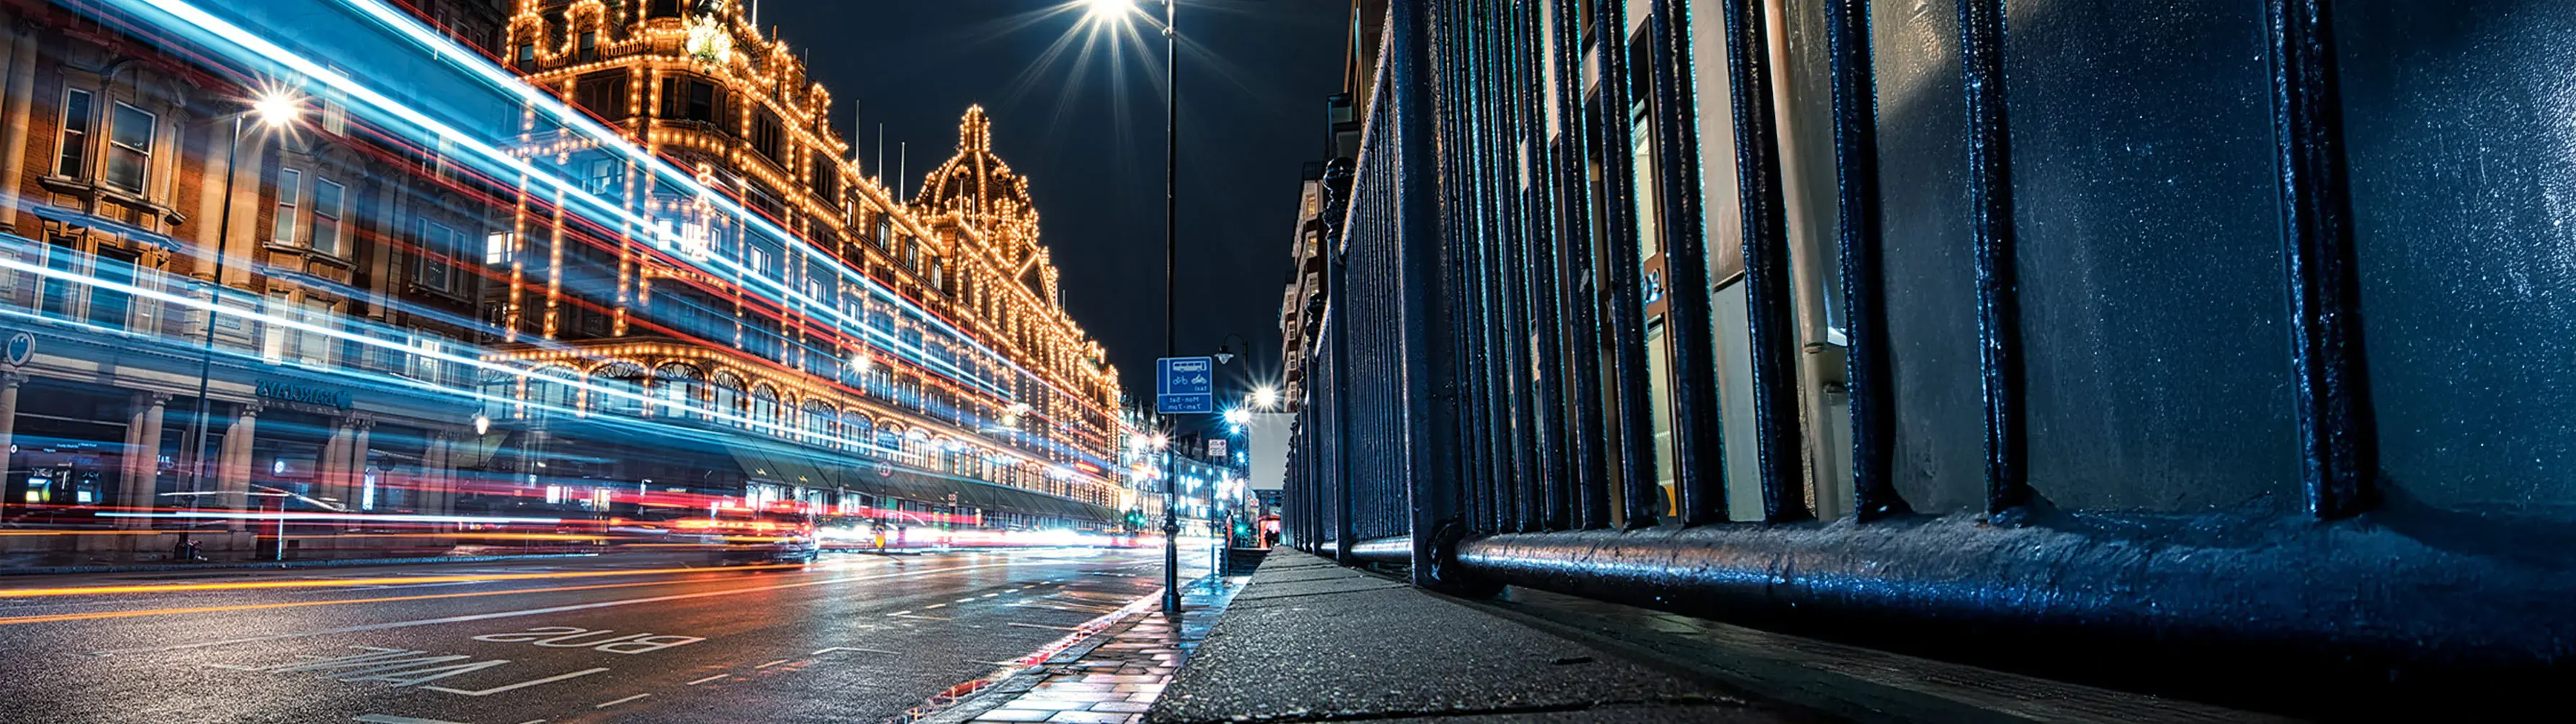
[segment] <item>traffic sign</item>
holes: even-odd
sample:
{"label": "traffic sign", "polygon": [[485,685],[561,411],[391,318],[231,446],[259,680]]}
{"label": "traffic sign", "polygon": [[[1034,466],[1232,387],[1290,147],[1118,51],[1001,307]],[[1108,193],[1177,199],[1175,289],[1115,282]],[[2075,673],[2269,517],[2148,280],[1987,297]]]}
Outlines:
{"label": "traffic sign", "polygon": [[1157,414],[1204,414],[1213,412],[1213,364],[1208,357],[1159,358],[1157,381]]}

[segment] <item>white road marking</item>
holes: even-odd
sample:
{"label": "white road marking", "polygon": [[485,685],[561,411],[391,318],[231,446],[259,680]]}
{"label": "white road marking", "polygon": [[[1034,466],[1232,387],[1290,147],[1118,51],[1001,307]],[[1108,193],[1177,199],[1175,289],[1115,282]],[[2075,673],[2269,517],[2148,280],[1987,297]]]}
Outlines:
{"label": "white road marking", "polygon": [[639,694],[595,705],[593,709],[602,709],[619,704],[652,696],[649,692],[645,694]]}
{"label": "white road marking", "polygon": [[442,720],[375,714],[366,714],[356,717],[353,721],[371,724],[459,724],[461,723]]}
{"label": "white road marking", "polygon": [[1011,561],[863,576],[855,576],[754,587],[605,601],[581,604],[363,625],[331,629],[219,640],[185,644],[92,651],[93,656],[108,656],[172,651],[287,639],[412,627],[614,607],[636,604],[695,599],[862,581],[923,576],[933,574],[1014,565]]}
{"label": "white road marking", "polygon": [[730,674],[718,674],[706,677],[688,682],[683,685],[691,686],[717,680],[730,676]]}
{"label": "white road marking", "polygon": [[950,621],[954,620],[953,618],[939,617],[916,614],[907,614],[902,617],[913,619],[917,619],[939,621]]}
{"label": "white road marking", "polygon": [[943,603],[929,605],[924,607],[926,609],[936,609],[945,607],[951,604]]}
{"label": "white road marking", "polygon": [[970,598],[959,599],[953,602],[956,603],[968,603],[972,602],[977,599],[973,597],[968,597]]}
{"label": "white road marking", "polygon": [[876,649],[848,647],[830,647],[816,651],[808,655],[814,655],[818,656],[827,653],[837,651],[851,651],[889,655],[900,655],[898,652]]}
{"label": "white road marking", "polygon": [[904,616],[913,612],[910,610],[903,610],[901,611],[893,612],[886,615],[891,616]]}
{"label": "white road marking", "polygon": [[469,691],[437,686],[424,687],[425,689],[461,695],[479,697],[578,677],[611,670],[607,668],[593,668],[581,671],[513,684],[495,688],[476,691]]}
{"label": "white road marking", "polygon": [[772,661],[755,666],[755,669],[765,669],[775,665],[788,662],[790,659],[781,659]]}
{"label": "white road marking", "polygon": [[991,598],[995,597],[999,595],[998,591],[997,593],[990,593],[977,597],[980,598]]}
{"label": "white road marking", "polygon": [[1078,627],[1044,625],[1016,622],[1011,622],[1006,625],[1017,627],[1058,630],[1067,631],[1075,631],[1082,630]]}

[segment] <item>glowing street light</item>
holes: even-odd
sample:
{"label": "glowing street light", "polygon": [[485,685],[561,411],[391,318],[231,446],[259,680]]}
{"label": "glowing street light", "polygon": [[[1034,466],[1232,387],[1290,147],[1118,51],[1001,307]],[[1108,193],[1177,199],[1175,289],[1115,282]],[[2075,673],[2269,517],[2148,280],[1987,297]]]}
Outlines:
{"label": "glowing street light", "polygon": [[1238,426],[1248,423],[1251,418],[1251,412],[1247,409],[1238,407],[1224,412],[1224,419],[1228,422]]}
{"label": "glowing street light", "polygon": [[1270,410],[1275,408],[1279,401],[1280,393],[1277,388],[1265,385],[1256,389],[1253,396],[1255,406],[1264,410]]}
{"label": "glowing street light", "polygon": [[253,103],[253,114],[257,116],[261,125],[271,129],[282,129],[294,123],[300,118],[302,110],[302,100],[292,95],[281,92],[267,92]]}
{"label": "glowing street light", "polygon": [[1089,16],[1097,20],[1107,20],[1121,18],[1136,10],[1135,0],[1084,0],[1084,4],[1088,5]]}

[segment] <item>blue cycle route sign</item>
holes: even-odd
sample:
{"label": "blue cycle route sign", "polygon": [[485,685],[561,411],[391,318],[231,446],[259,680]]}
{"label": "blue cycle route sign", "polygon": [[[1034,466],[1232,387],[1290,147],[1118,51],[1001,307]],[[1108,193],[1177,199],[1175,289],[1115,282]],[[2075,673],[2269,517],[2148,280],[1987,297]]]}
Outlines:
{"label": "blue cycle route sign", "polygon": [[1157,380],[1157,414],[1213,414],[1213,364],[1208,357],[1159,358]]}

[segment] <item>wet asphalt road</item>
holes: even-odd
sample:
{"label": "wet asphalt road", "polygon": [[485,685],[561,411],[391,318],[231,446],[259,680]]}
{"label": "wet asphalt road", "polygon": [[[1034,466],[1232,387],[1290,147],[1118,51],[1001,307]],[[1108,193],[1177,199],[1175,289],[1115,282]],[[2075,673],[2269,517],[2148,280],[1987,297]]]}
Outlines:
{"label": "wet asphalt road", "polygon": [[[471,564],[0,579],[0,722],[326,722],[502,724],[596,722],[877,722],[1066,638],[1071,629],[1160,590],[1159,556],[1152,551],[1050,550],[889,557],[834,554],[809,567],[672,571],[674,560],[619,556]],[[11,594],[28,588],[292,584],[294,588],[139,591],[38,597]],[[347,586],[352,579],[395,579]]]}

